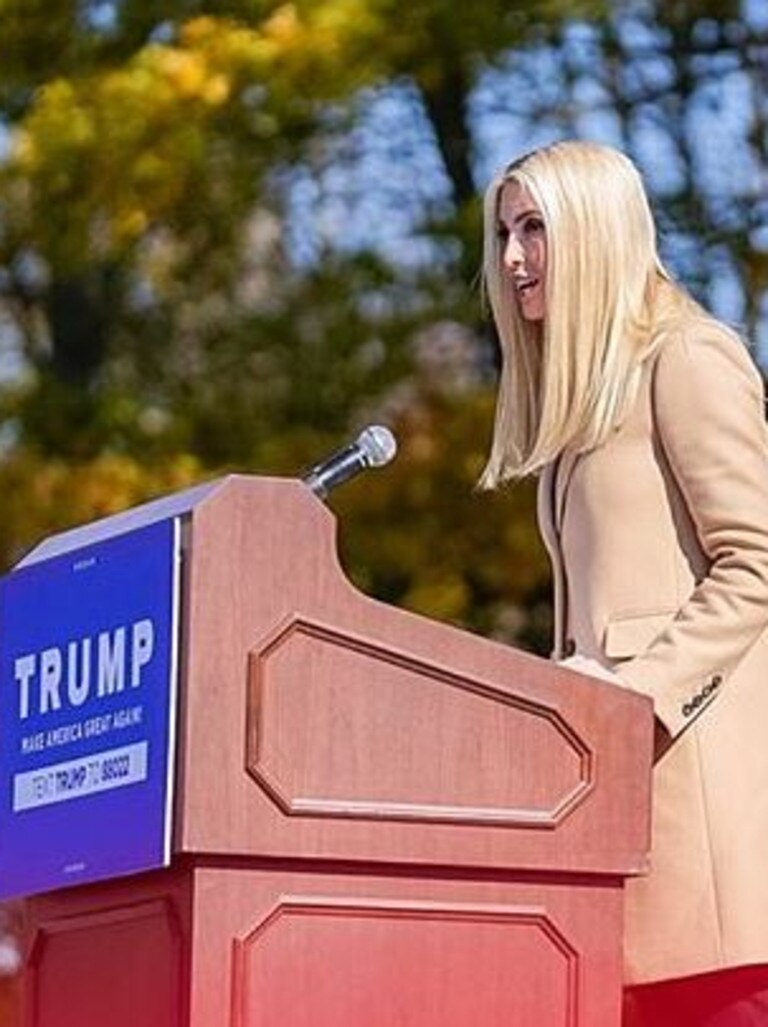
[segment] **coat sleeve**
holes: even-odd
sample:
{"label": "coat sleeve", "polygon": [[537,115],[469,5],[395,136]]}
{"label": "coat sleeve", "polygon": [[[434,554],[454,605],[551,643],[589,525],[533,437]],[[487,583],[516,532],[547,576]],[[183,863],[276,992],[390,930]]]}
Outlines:
{"label": "coat sleeve", "polygon": [[663,344],[653,374],[655,431],[693,522],[709,568],[665,631],[641,654],[621,666],[619,674],[623,684],[653,697],[656,715],[674,738],[727,687],[729,676],[768,625],[768,441],[761,379],[741,341],[714,323],[701,322]]}

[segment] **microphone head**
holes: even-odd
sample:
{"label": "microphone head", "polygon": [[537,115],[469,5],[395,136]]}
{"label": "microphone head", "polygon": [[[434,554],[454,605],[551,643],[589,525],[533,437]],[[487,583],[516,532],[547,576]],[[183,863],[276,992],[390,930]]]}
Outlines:
{"label": "microphone head", "polygon": [[372,425],[367,427],[360,433],[355,442],[359,449],[367,467],[379,467],[387,464],[393,459],[397,452],[397,443],[393,434],[387,427],[380,425]]}

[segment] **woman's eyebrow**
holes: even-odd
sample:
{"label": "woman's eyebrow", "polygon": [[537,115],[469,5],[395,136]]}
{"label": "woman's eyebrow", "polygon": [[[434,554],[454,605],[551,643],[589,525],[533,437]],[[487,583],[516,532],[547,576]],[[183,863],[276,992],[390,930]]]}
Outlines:
{"label": "woman's eyebrow", "polygon": [[[517,225],[530,216],[541,217],[539,209],[526,209],[512,219],[512,224]],[[509,222],[507,220],[503,215],[500,211],[498,220],[500,224],[505,225]]]}

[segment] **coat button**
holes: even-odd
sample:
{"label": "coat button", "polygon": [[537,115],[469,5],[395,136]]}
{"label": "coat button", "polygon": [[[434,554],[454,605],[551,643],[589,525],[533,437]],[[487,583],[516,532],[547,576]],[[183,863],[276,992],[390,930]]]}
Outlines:
{"label": "coat button", "polygon": [[683,714],[686,718],[692,714],[694,708],[689,703],[683,704],[682,711]]}
{"label": "coat button", "polygon": [[720,686],[723,680],[721,675],[717,674],[712,677],[710,683],[712,690]]}
{"label": "coat button", "polygon": [[575,656],[577,651],[575,640],[571,638],[565,640],[563,648],[563,654],[565,658],[569,658]]}

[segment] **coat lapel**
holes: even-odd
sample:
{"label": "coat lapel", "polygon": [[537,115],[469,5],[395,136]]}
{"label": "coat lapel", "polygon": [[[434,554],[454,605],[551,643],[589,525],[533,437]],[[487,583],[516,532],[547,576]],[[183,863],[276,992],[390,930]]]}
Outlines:
{"label": "coat lapel", "polygon": [[555,463],[551,463],[544,468],[539,477],[537,491],[537,515],[539,530],[548,552],[552,560],[559,559],[559,542],[557,538],[555,522],[554,486],[555,476]]}
{"label": "coat lapel", "polygon": [[555,463],[556,470],[554,488],[554,528],[559,540],[563,529],[566,505],[573,474],[581,455],[571,450],[566,449]]}
{"label": "coat lapel", "polygon": [[537,516],[540,533],[551,559],[553,581],[554,625],[554,646],[552,659],[561,659],[563,652],[565,586],[564,571],[555,504],[556,479],[560,477],[556,472],[559,461],[555,461],[545,467],[539,478],[537,494]]}

